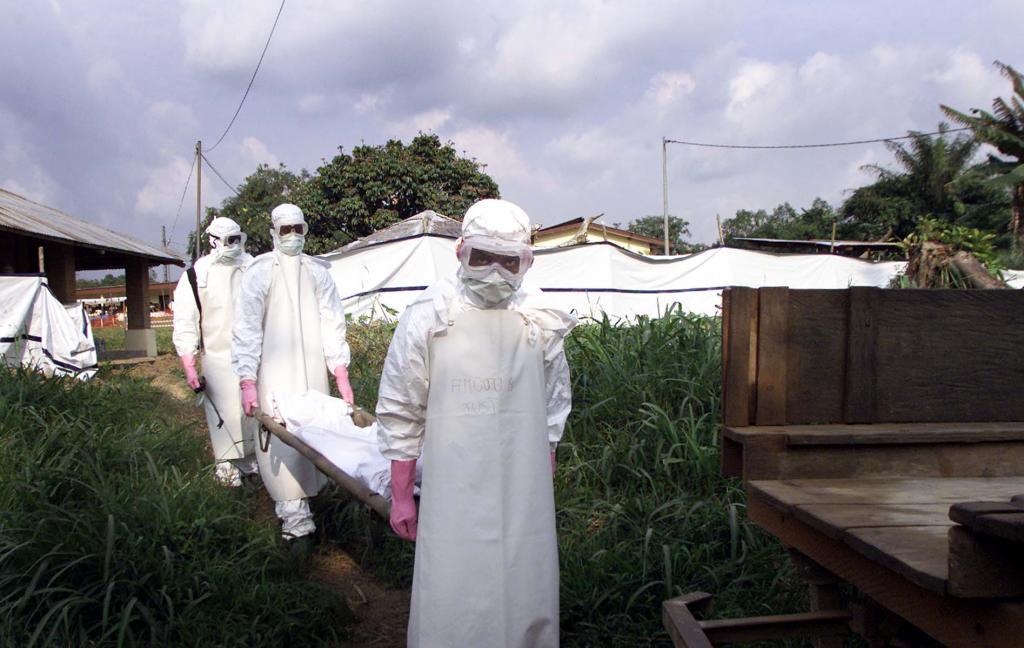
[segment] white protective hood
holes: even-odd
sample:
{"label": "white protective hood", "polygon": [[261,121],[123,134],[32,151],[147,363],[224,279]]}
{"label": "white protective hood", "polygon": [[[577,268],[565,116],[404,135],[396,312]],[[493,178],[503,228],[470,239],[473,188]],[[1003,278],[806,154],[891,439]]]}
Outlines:
{"label": "white protective hood", "polygon": [[41,275],[0,275],[0,350],[7,366],[23,365],[35,368],[49,375],[63,375],[86,379],[91,378],[97,371],[97,356],[90,324],[81,304],[63,305],[55,298]]}

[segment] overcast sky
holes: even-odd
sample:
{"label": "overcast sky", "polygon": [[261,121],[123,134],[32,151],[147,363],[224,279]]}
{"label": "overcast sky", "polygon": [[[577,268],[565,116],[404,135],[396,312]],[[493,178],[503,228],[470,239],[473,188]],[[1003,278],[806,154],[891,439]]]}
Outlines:
{"label": "overcast sky", "polygon": [[[988,108],[993,97],[1012,93],[992,65],[993,59],[1024,67],[1020,0],[957,2],[830,1],[510,2],[288,0],[254,88],[230,134],[208,157],[234,185],[263,162],[313,170],[338,149],[433,131],[485,164],[506,198],[520,204],[542,225],[601,212],[608,224],[662,211],[661,138],[744,144],[813,143],[900,135],[911,129],[931,132],[942,118],[938,104]],[[175,217],[197,138],[210,147],[230,120],[255,66],[279,5],[279,0],[166,1],[110,0],[5,0],[0,34],[0,187],[155,243],[165,224],[179,248],[195,216],[194,183],[176,223]],[[771,208],[786,200],[801,208],[818,195],[834,203],[869,179],[860,166],[891,161],[883,146],[878,145],[806,151],[725,151],[669,146],[669,211],[690,221],[696,240],[713,240],[716,212],[725,220],[741,208]],[[219,205],[229,190],[204,171],[203,205]]]}

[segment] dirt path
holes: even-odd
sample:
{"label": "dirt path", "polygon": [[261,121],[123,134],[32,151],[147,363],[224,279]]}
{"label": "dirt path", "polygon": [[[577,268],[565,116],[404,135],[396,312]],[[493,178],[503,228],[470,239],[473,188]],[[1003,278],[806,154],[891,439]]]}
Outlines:
{"label": "dirt path", "polygon": [[[309,578],[343,595],[357,618],[357,623],[351,629],[351,639],[341,644],[344,648],[366,646],[385,648],[405,646],[405,634],[409,604],[409,591],[388,588],[371,574],[366,572],[345,552],[334,547],[320,546],[313,558]],[[194,405],[194,397],[185,382],[177,357],[164,354],[151,363],[141,363],[122,369],[134,377],[149,380],[151,384],[167,394],[178,419],[192,424],[198,434],[206,435],[205,419],[199,408]],[[267,498],[266,513],[272,517],[272,506]]]}

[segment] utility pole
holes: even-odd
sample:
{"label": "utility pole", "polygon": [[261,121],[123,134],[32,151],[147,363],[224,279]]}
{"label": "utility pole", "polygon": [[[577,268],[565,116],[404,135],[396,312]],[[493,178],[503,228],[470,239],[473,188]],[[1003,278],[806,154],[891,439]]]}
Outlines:
{"label": "utility pole", "polygon": [[201,140],[198,140],[195,147],[196,155],[195,159],[197,167],[196,171],[197,179],[196,208],[196,218],[194,238],[194,248],[193,265],[200,255],[200,238],[201,216],[201,193],[202,145]]}
{"label": "utility pole", "polygon": [[662,155],[663,177],[663,205],[664,227],[664,254],[669,255],[669,226],[668,203],[668,185],[667,162],[667,146],[668,140],[663,136],[662,141],[663,157]]}
{"label": "utility pole", "polygon": [[[166,226],[161,226],[162,234],[162,246],[166,251],[167,244],[168,244],[166,236]],[[166,264],[163,266],[164,270],[164,283],[167,283],[169,281],[168,274],[168,267]]]}

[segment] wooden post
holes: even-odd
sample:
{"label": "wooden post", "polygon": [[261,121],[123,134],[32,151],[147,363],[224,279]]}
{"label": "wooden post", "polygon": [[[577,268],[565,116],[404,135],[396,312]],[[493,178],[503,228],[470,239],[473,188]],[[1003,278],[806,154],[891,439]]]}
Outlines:
{"label": "wooden post", "polygon": [[[45,251],[40,247],[40,271],[46,274],[49,287],[56,298],[63,303],[68,304],[75,302],[76,298],[75,255],[75,247],[48,241]],[[44,256],[46,260],[48,268],[44,268]]]}
{"label": "wooden post", "polygon": [[846,372],[844,384],[844,402],[843,421],[848,424],[877,422],[877,342],[878,332],[874,312],[877,302],[879,289],[871,287],[851,287],[848,292],[849,298],[848,333],[846,359]]}
{"label": "wooden post", "polygon": [[756,405],[757,355],[758,339],[758,291],[751,288],[736,287],[725,290],[728,295],[727,308],[723,318],[723,423],[728,426],[745,426],[753,424]]}
{"label": "wooden post", "polygon": [[759,308],[756,387],[757,395],[756,425],[781,425],[786,423],[788,327],[789,289],[784,287],[767,287],[759,289]]}

